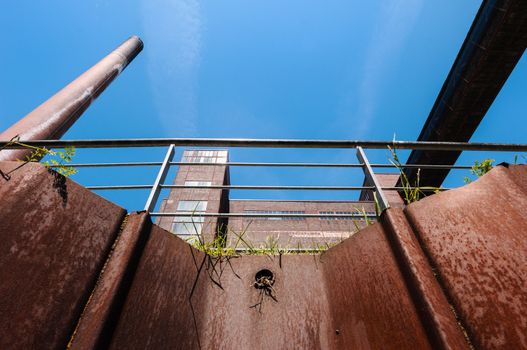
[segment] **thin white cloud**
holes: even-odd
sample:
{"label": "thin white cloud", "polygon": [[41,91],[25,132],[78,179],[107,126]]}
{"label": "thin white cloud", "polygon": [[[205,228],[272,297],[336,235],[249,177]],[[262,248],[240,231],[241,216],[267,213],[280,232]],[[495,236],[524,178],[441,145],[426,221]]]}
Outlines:
{"label": "thin white cloud", "polygon": [[358,87],[358,96],[357,117],[358,127],[356,131],[355,137],[364,137],[370,128],[375,115],[376,108],[379,104],[378,93],[387,70],[392,63],[401,53],[406,41],[408,35],[411,31],[421,11],[424,0],[387,0],[382,2],[377,24],[366,52],[365,61],[362,73],[362,78]]}
{"label": "thin white cloud", "polygon": [[148,72],[154,99],[161,122],[167,135],[188,134],[196,131],[197,120],[197,86],[199,65],[201,59],[202,23],[199,0],[142,0],[145,49]]}

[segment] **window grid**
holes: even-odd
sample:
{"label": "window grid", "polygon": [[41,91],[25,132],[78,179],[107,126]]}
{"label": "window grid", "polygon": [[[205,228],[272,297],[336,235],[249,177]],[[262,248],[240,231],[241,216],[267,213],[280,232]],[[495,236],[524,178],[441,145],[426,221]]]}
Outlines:
{"label": "window grid", "polygon": [[212,182],[210,181],[185,181],[185,186],[211,186]]}
{"label": "window grid", "polygon": [[227,151],[210,151],[198,150],[196,151],[190,151],[186,152],[183,158],[183,162],[198,163],[227,163]]}
{"label": "window grid", "polygon": [[[320,211],[319,214],[324,215],[350,215],[350,217],[320,217],[320,220],[326,220],[324,221],[335,220],[363,220],[364,218],[364,213],[356,211],[355,212],[345,211]],[[365,214],[369,216],[371,215],[375,215],[375,212],[366,212]]]}
{"label": "window grid", "polygon": [[172,225],[172,232],[181,236],[197,236],[201,235],[205,218],[205,217],[199,215],[200,213],[204,213],[206,210],[208,202],[206,201],[183,200],[178,202],[177,212],[179,213],[188,214],[188,216],[179,216],[174,218]]}
{"label": "window grid", "polygon": [[[245,213],[252,214],[278,214],[282,215],[293,214],[305,214],[305,211],[283,211],[261,210],[244,210]],[[254,217],[256,218],[251,218],[249,219],[262,220],[284,220],[301,221],[306,219],[303,217]]]}

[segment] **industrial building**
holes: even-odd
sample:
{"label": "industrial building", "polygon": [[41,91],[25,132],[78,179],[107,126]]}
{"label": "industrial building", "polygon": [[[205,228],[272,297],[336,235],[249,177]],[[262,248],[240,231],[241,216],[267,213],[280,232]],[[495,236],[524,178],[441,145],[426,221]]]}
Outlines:
{"label": "industrial building", "polygon": [[[348,201],[242,200],[229,199],[229,188],[206,188],[213,186],[229,186],[230,182],[228,165],[221,165],[228,162],[229,156],[227,150],[184,150],[181,163],[196,163],[196,165],[181,165],[174,180],[174,185],[183,187],[174,188],[162,202],[160,212],[186,214],[186,216],[160,217],[157,222],[159,226],[187,240],[199,237],[206,241],[211,241],[217,234],[226,235],[228,246],[247,248],[247,243],[251,246],[278,246],[286,248],[308,249],[321,245],[332,245],[343,240],[375,220],[376,214],[373,200]],[[211,215],[236,213],[242,215],[231,217],[212,216],[206,217],[200,215],[204,213]]]}

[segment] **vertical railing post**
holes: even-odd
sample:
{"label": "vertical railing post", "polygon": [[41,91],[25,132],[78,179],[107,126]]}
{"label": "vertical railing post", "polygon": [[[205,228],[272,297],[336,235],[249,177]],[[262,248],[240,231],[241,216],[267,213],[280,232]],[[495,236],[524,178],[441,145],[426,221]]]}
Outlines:
{"label": "vertical railing post", "polygon": [[359,161],[363,166],[363,170],[366,178],[369,185],[374,187],[376,195],[376,199],[378,203],[379,208],[381,212],[390,207],[389,203],[376,176],[375,175],[366,155],[362,147],[358,146],[356,147],[357,153],[357,157]]}
{"label": "vertical railing post", "polygon": [[145,205],[144,210],[150,212],[154,211],[157,201],[161,191],[161,186],[164,182],[168,173],[170,167],[170,163],[173,159],[175,147],[173,143],[169,147],[163,162],[160,168],[156,179]]}

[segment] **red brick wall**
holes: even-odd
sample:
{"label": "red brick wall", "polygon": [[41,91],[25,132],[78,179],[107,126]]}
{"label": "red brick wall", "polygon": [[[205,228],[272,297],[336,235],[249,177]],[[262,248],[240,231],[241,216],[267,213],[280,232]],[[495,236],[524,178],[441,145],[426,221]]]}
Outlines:
{"label": "red brick wall", "polygon": [[[249,242],[251,246],[258,247],[263,245],[268,247],[271,239],[276,239],[282,247],[290,247],[313,248],[320,244],[333,244],[341,241],[357,231],[357,227],[366,227],[366,222],[362,217],[358,220],[329,218],[305,218],[301,220],[294,218],[286,218],[279,220],[256,218],[229,218],[229,226],[228,241],[231,246],[235,245],[238,239],[237,235],[243,235],[243,239]],[[375,210],[372,203],[313,201],[260,201],[230,200],[230,213],[243,213],[247,210],[278,211],[301,211],[307,214],[318,214],[322,211],[347,212],[357,213],[364,208],[365,211],[374,214]]]}

